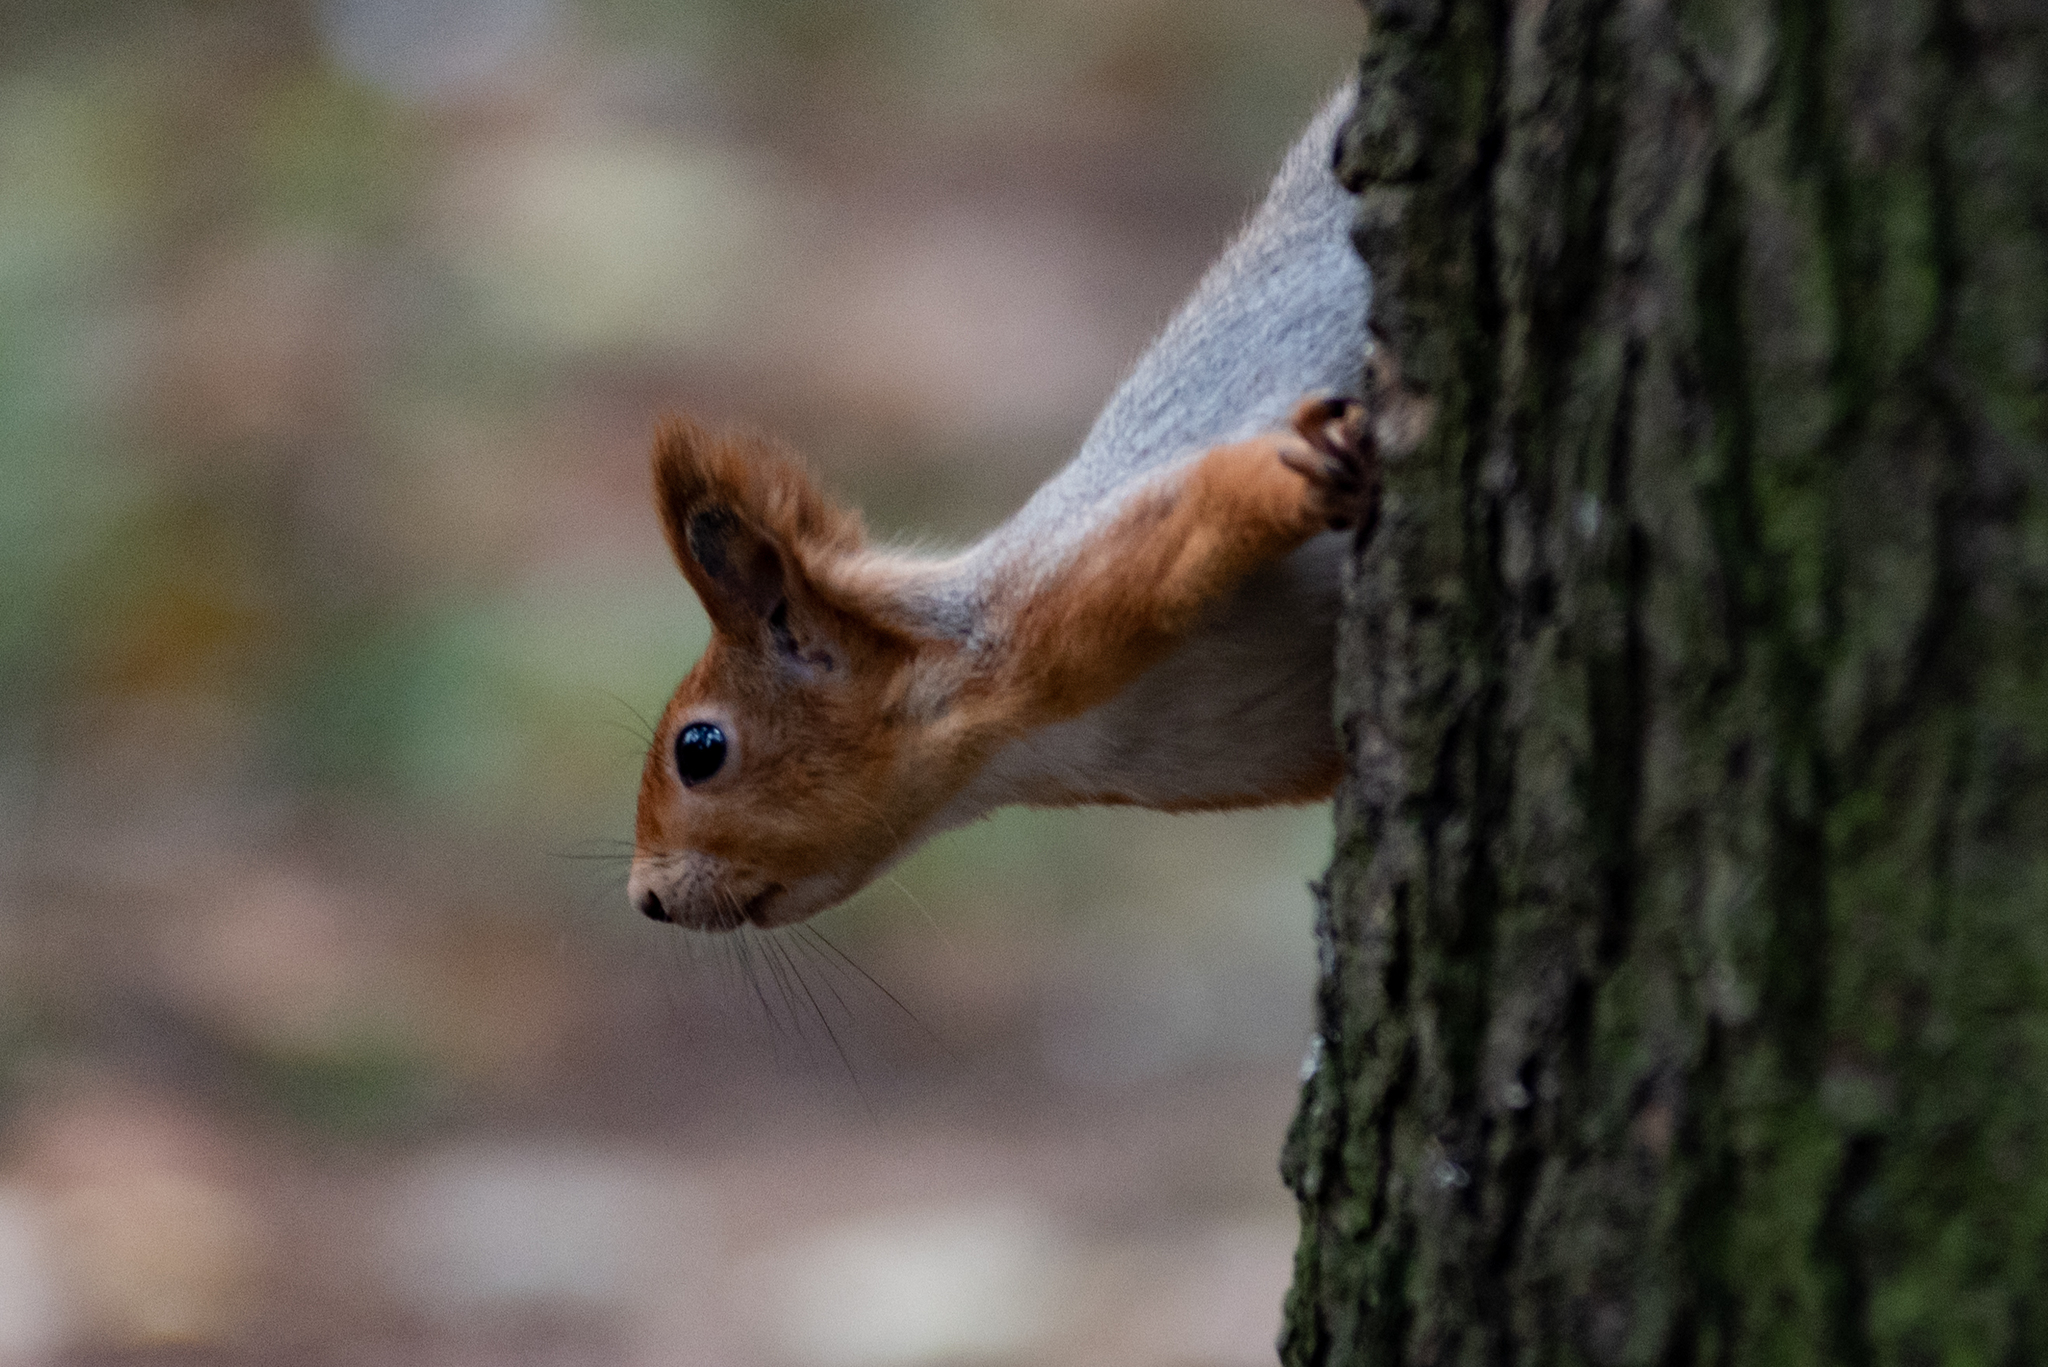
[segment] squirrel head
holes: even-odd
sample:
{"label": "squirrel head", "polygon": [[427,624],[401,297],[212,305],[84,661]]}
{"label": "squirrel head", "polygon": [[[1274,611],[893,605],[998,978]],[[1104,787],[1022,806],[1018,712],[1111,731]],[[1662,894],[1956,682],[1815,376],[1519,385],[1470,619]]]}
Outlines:
{"label": "squirrel head", "polygon": [[658,434],[653,461],[655,501],[671,551],[712,621],[712,640],[664,709],[642,771],[629,897],[648,916],[703,930],[791,924],[841,901],[872,878],[959,786],[943,707],[916,705],[936,647],[887,617],[885,595],[860,570],[868,555],[859,516],[828,501],[790,454],[761,436],[672,419]]}

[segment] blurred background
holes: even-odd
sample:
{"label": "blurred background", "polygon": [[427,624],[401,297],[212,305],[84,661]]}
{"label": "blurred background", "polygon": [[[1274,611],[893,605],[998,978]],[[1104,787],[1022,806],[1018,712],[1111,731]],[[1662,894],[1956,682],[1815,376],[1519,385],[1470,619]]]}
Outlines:
{"label": "blurred background", "polygon": [[1352,61],[1361,27],[1349,0],[10,0],[0,8],[0,1363],[717,1364],[721,1367],[888,1367],[892,1364],[1246,1364],[1270,1361],[1295,1219],[1274,1171],[1310,1017],[1309,879],[1327,858],[1328,816],[1315,810],[1212,817],[1016,812],[942,840],[810,934],[697,940],[632,915],[621,890],[644,727],[704,641],[705,623],[666,555],[643,488],[650,424],[667,408],[749,420],[786,434],[883,534],[958,542],[1000,519],[1072,451],[1099,402],[1248,209],[1293,134]]}

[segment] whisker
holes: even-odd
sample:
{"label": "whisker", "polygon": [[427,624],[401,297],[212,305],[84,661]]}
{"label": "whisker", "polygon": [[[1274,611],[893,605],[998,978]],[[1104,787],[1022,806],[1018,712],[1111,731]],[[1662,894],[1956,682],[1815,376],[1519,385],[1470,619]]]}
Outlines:
{"label": "whisker", "polygon": [[800,933],[809,937],[888,1001],[923,1034],[934,1043],[945,1049],[945,1041],[895,994],[815,926],[804,925],[797,928]]}
{"label": "whisker", "polygon": [[571,862],[580,861],[597,862],[621,860],[630,862],[636,850],[636,842],[629,839],[599,836],[583,839],[566,848],[547,851],[549,858]]}
{"label": "whisker", "polygon": [[821,984],[838,1005],[845,1020],[851,1025],[858,1020],[857,1014],[839,991],[834,981],[836,966],[812,940],[801,933],[805,927],[798,926],[790,928],[794,932],[786,942],[807,953],[819,967]]}
{"label": "whisker", "polygon": [[953,948],[944,929],[923,903],[897,875],[889,874],[886,880],[903,895],[931,928],[943,947],[950,952]]}
{"label": "whisker", "polygon": [[[657,733],[657,727],[645,715],[619,695],[608,690],[602,690],[606,697],[629,714],[639,725],[641,729],[637,737],[644,747],[652,745]],[[626,730],[623,723],[615,722],[615,724]]]}
{"label": "whisker", "polygon": [[770,1004],[743,930],[733,932],[732,937],[738,960],[742,967],[743,974],[763,1012],[780,1037],[785,1033],[782,1023]]}
{"label": "whisker", "polygon": [[852,1060],[789,950],[786,942],[770,937],[767,942],[774,945],[823,1030],[870,1119],[874,1119],[874,1110]]}
{"label": "whisker", "polygon": [[639,731],[623,722],[605,718],[600,724],[610,729],[616,730],[635,742],[635,748],[631,751],[622,753],[621,758],[628,754],[636,758],[643,756],[654,743],[654,738]]}
{"label": "whisker", "polygon": [[780,963],[774,952],[774,942],[768,936],[753,936],[755,944],[783,1003],[789,1021],[790,1037],[801,1046],[807,1044],[793,996]]}
{"label": "whisker", "polygon": [[741,974],[735,945],[729,937],[719,936],[713,938],[727,989],[719,998],[719,1013],[723,1021],[729,1025],[733,1022],[735,1010],[734,994],[730,990],[733,979]]}
{"label": "whisker", "polygon": [[884,809],[858,792],[848,794],[854,800],[874,813],[875,823],[879,825],[897,845],[901,845],[902,837],[888,817]]}
{"label": "whisker", "polygon": [[[686,950],[677,943],[685,937],[671,935],[662,937],[667,943],[665,949],[672,970],[664,976],[664,984],[671,1016],[679,1016],[687,1009],[686,1001],[680,994],[680,979],[685,969],[682,956]],[[693,970],[696,966],[693,960],[690,966]]]}

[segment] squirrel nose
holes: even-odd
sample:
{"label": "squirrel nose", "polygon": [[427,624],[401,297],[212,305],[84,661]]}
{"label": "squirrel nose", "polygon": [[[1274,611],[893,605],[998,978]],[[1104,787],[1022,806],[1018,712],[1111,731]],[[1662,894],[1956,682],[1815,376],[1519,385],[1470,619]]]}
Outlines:
{"label": "squirrel nose", "polygon": [[645,916],[654,921],[667,923],[672,919],[655,891],[651,889],[643,889],[634,899],[634,905]]}

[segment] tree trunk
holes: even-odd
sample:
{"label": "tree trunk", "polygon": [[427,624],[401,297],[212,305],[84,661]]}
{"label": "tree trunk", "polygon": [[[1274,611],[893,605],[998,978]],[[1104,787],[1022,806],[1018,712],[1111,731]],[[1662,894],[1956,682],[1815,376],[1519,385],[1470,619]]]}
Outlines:
{"label": "tree trunk", "polygon": [[1423,448],[1389,468],[1382,524],[1354,562],[1340,656],[1339,711],[1350,764],[1323,914],[1319,1053],[1283,1163],[1305,1219],[1281,1350],[1286,1363],[2048,1364],[2048,9],[2032,0],[1373,0],[1363,102],[1341,145],[1340,172],[1361,195],[1358,240],[1375,275],[1375,322],[1438,414]]}

